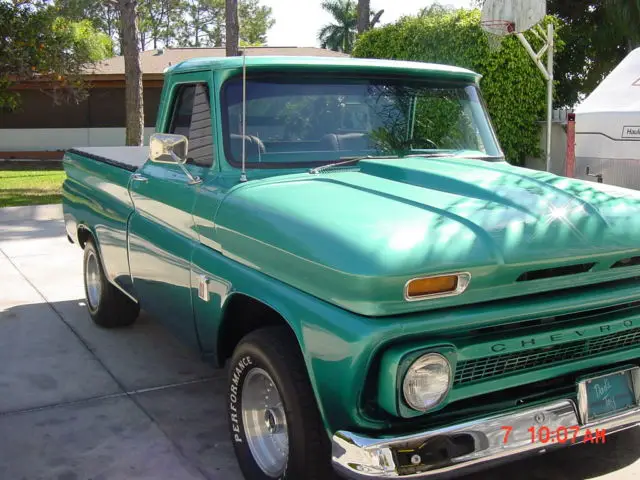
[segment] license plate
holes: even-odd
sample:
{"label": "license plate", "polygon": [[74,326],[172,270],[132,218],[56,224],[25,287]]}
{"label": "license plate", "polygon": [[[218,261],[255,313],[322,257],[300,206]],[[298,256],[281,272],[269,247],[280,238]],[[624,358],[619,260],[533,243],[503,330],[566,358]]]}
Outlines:
{"label": "license plate", "polygon": [[634,383],[639,377],[640,368],[633,368],[585,379],[579,382],[579,389],[578,396],[583,423],[587,423],[595,420],[614,415],[638,406],[638,400]]}

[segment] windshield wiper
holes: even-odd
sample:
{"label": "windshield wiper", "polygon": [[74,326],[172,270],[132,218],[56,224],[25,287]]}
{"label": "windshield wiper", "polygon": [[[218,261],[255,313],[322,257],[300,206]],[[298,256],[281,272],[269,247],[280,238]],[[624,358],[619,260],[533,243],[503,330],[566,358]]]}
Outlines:
{"label": "windshield wiper", "polygon": [[452,158],[468,159],[491,160],[504,160],[504,156],[494,155],[495,156],[487,155],[467,155],[452,153],[418,153],[414,154],[409,154],[404,157],[412,157],[431,158],[435,157]]}
{"label": "windshield wiper", "polygon": [[459,156],[453,153],[411,153],[413,154],[408,154],[404,156],[404,158],[417,157],[425,158],[442,157],[457,157]]}
{"label": "windshield wiper", "polygon": [[484,160],[504,160],[505,158],[504,156],[500,155],[479,155],[477,156],[464,156],[463,158],[477,159]]}
{"label": "windshield wiper", "polygon": [[400,158],[396,155],[368,155],[366,156],[344,157],[340,157],[340,161],[320,166],[314,168],[309,170],[309,173],[313,174],[317,174],[329,168],[341,166],[359,162],[359,161],[369,159],[389,159]]}
{"label": "windshield wiper", "polygon": [[317,174],[324,170],[359,162],[359,161],[369,159],[392,159],[418,157],[423,158],[434,158],[438,157],[443,158],[478,159],[485,160],[503,160],[504,156],[496,156],[482,155],[478,156],[462,155],[454,153],[441,152],[439,153],[413,153],[401,156],[397,155],[373,155],[349,157],[341,157],[338,162],[331,163],[310,169],[308,173]]}

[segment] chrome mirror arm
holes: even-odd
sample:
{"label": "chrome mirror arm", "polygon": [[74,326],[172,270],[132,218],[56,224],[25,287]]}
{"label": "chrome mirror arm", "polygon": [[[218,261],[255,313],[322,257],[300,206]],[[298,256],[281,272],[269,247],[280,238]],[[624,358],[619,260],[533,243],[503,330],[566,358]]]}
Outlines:
{"label": "chrome mirror arm", "polygon": [[202,179],[200,177],[196,176],[194,177],[184,165],[183,163],[178,163],[178,165],[186,176],[187,176],[189,180],[188,184],[190,185],[194,185],[202,183]]}
{"label": "chrome mirror arm", "polygon": [[201,178],[197,176],[194,177],[184,165],[187,159],[182,159],[171,149],[170,154],[172,158],[180,168],[189,180],[188,184],[193,185],[198,184],[202,182]]}

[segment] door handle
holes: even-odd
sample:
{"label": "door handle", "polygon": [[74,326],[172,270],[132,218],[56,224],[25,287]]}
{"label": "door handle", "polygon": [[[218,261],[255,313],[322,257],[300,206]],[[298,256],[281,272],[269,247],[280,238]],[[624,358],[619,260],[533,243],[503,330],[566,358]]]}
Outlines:
{"label": "door handle", "polygon": [[131,181],[136,181],[145,183],[148,182],[148,178],[140,174],[136,173],[134,173],[131,178],[133,180]]}

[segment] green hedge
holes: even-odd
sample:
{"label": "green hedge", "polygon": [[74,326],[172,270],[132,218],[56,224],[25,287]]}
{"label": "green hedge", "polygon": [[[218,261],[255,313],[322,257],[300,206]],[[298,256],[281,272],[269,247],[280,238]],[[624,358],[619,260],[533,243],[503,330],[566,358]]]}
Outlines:
{"label": "green hedge", "polygon": [[[352,56],[361,57],[410,60],[454,65],[470,69],[483,75],[480,85],[501,144],[508,161],[515,164],[522,164],[527,156],[540,156],[540,120],[545,119],[546,105],[546,84],[541,73],[534,64],[517,38],[511,36],[504,39],[499,50],[491,50],[486,36],[480,25],[480,12],[476,10],[460,10],[453,11],[432,11],[420,17],[406,17],[393,24],[372,30],[359,37]],[[543,44],[528,32],[527,37],[536,50]],[[553,17],[547,17],[547,21],[554,21]]]}

